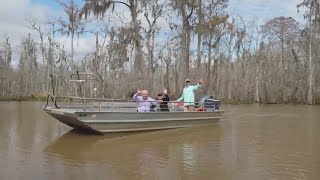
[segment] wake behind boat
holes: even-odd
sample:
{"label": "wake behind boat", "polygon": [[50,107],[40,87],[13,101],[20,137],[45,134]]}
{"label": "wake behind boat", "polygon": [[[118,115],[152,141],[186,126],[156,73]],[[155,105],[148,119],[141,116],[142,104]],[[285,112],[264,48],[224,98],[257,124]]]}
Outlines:
{"label": "wake behind boat", "polygon": [[[115,132],[132,131],[151,130],[177,128],[199,125],[211,124],[218,121],[223,113],[219,108],[220,101],[215,100],[215,106],[211,111],[189,112],[183,112],[181,108],[177,106],[178,102],[168,102],[169,106],[170,112],[137,112],[136,104],[133,100],[97,98],[85,98],[87,88],[84,86],[87,82],[92,88],[92,84],[88,82],[93,81],[99,84],[103,92],[102,93],[103,97],[107,92],[98,76],[90,73],[77,73],[71,75],[69,83],[68,84],[62,76],[55,75],[51,75],[52,81],[52,94],[48,94],[47,103],[44,107],[45,112],[61,122],[75,129],[97,134],[102,134],[106,132]],[[68,89],[68,96],[58,96],[58,91],[63,83]],[[76,90],[80,96],[70,96],[72,88],[76,88]],[[70,83],[77,83],[74,87]]]}

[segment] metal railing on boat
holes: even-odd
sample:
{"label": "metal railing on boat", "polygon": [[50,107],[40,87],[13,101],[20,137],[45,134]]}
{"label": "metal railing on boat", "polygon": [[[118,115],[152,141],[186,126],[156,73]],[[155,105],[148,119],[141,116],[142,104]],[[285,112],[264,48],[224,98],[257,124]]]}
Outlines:
{"label": "metal railing on boat", "polygon": [[[129,109],[133,108],[136,109],[137,107],[137,101],[133,99],[118,99],[96,98],[87,98],[83,97],[67,96],[61,96],[59,97],[54,97],[55,100],[60,99],[65,99],[65,101],[59,101],[62,102],[66,102],[68,103],[64,106],[57,106],[57,102],[53,102],[56,106],[56,108],[63,108],[72,109],[77,108],[83,110],[81,111],[85,111],[91,108],[96,108],[100,111],[107,108],[111,111],[113,111],[126,108]],[[195,105],[195,107],[199,107],[204,106],[204,102],[202,101],[190,102],[168,101],[160,101],[154,100],[156,101],[143,101],[146,102],[156,102],[157,105],[156,105],[159,110],[159,104],[163,102],[169,103],[168,104],[168,106],[171,110],[176,111],[182,111],[183,106],[186,104]],[[81,102],[80,104],[76,104],[77,102]]]}
{"label": "metal railing on boat", "polygon": [[[52,94],[49,94],[47,98],[47,102],[45,106],[46,108],[49,104],[50,99],[55,108],[80,108],[85,112],[88,108],[97,107],[101,111],[103,107],[107,107],[112,110],[116,108],[137,108],[137,101],[133,99],[110,99],[104,98],[104,95],[108,93],[107,89],[103,86],[102,80],[96,75],[91,73],[84,73],[76,72],[78,73],[71,74],[69,82],[72,83],[78,83],[80,91],[80,96],[71,96],[71,87],[61,75],[51,74]],[[86,88],[82,89],[81,84],[91,80],[96,81],[102,87],[103,91],[103,97],[99,98],[89,97],[85,97],[86,91],[85,93]],[[186,103],[192,105],[203,105],[204,101],[193,102],[189,102],[167,101],[161,101],[166,102],[172,107],[182,107],[177,105],[180,103]],[[67,96],[57,96],[57,92],[60,86],[60,82],[67,87]],[[57,102],[61,103],[65,102],[68,103],[64,106],[60,105],[58,107]],[[82,76],[86,77],[88,76],[93,78],[83,78]],[[81,102],[80,104],[76,104],[77,102]],[[98,103],[96,105],[91,103]],[[143,102],[148,102],[147,100]],[[153,100],[149,102],[154,102]]]}

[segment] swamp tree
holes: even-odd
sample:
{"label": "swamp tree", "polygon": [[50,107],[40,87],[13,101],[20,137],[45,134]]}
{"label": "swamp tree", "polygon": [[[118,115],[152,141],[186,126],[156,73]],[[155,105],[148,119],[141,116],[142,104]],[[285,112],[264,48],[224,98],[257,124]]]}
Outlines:
{"label": "swamp tree", "polygon": [[144,60],[143,52],[142,47],[143,47],[142,43],[142,39],[140,33],[141,27],[138,19],[138,15],[140,11],[141,3],[142,2],[144,1],[139,0],[126,0],[128,1],[122,0],[117,1],[109,0],[85,0],[85,3],[80,13],[80,17],[84,15],[86,18],[90,15],[91,11],[96,18],[104,16],[107,10],[111,8],[114,10],[116,4],[123,5],[128,8],[129,8],[132,20],[132,23],[134,35],[133,40],[134,38],[134,45],[135,53],[134,57],[135,61],[135,66],[136,70],[140,73],[145,74],[146,70]]}
{"label": "swamp tree", "polygon": [[182,23],[181,42],[181,51],[182,57],[184,64],[184,78],[185,78],[189,77],[190,67],[190,52],[191,36],[191,32],[193,29],[194,21],[194,17],[192,17],[194,14],[196,6],[197,5],[196,0],[171,0],[171,4],[172,8],[178,12],[178,14],[181,18]]}
{"label": "swamp tree", "polygon": [[155,48],[155,40],[156,34],[160,31],[160,27],[157,24],[158,19],[162,17],[166,11],[165,12],[164,7],[166,3],[166,1],[159,3],[158,0],[150,0],[144,3],[144,13],[145,21],[146,19],[148,26],[146,30],[145,28],[146,38],[146,45],[148,53],[147,55],[148,65],[149,82],[148,87],[149,85],[149,91],[153,92],[153,87],[154,75],[156,68],[157,70],[158,64],[159,56],[155,58],[154,54]]}
{"label": "swamp tree", "polygon": [[61,0],[58,1],[63,10],[67,17],[67,20],[61,17],[57,20],[57,22],[60,27],[59,31],[64,35],[71,36],[70,47],[71,55],[71,65],[74,66],[74,50],[75,52],[74,45],[74,40],[75,36],[79,37],[80,34],[84,33],[85,29],[85,22],[79,16],[80,10],[81,10],[79,6],[73,1],[75,0],[70,0],[69,2],[65,2]]}
{"label": "swamp tree", "polygon": [[0,43],[0,89],[1,89],[0,93],[1,97],[7,97],[10,93],[11,95],[10,89],[11,83],[9,79],[7,77],[11,75],[9,75],[11,70],[12,54],[11,44],[10,43],[9,38],[10,37],[6,36],[4,41]]}
{"label": "swamp tree", "polygon": [[315,32],[315,30],[318,30],[320,26],[320,4],[319,0],[302,0],[302,2],[297,5],[298,10],[299,12],[299,8],[306,8],[306,10],[304,14],[304,18],[307,20],[308,24],[307,24],[309,32],[309,43],[308,50],[309,48],[308,61],[308,69],[309,73],[308,80],[308,104],[313,104],[315,103],[314,92],[315,83],[314,74],[314,64],[312,49],[312,38],[314,38],[314,36],[319,35],[320,32]]}

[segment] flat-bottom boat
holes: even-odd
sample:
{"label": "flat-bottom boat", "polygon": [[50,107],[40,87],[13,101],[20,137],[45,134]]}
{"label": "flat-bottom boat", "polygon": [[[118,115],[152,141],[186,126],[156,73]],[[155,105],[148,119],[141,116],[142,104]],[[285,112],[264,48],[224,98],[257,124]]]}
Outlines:
{"label": "flat-bottom boat", "polygon": [[[67,105],[63,106],[57,105],[58,96],[56,94],[60,79],[61,79],[65,82],[61,76],[51,75],[52,81],[56,83],[53,86],[53,94],[48,95],[47,103],[44,107],[45,112],[61,122],[75,129],[91,133],[100,134],[108,132],[115,132],[134,131],[163,129],[178,128],[199,125],[211,124],[219,121],[223,111],[219,110],[219,106],[210,111],[190,112],[182,112],[181,108],[175,106],[176,102],[170,102],[170,112],[136,112],[136,103],[132,101],[117,100],[113,100],[101,98],[91,98],[67,96],[61,97],[68,100]],[[93,74],[87,73],[78,73],[70,76],[70,82],[84,83],[89,79],[80,79],[79,76],[88,76],[95,77],[99,83],[99,78]],[[75,102],[76,100],[81,101],[80,105],[70,105],[70,102]],[[72,79],[73,75],[77,75],[78,79],[74,80]],[[89,101],[95,101],[90,103]]]}

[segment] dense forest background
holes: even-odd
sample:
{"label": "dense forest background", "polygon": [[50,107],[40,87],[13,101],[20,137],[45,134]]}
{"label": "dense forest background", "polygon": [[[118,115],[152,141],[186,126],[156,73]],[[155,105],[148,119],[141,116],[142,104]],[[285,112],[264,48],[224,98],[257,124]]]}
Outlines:
{"label": "dense forest background", "polygon": [[[320,103],[320,63],[320,2],[316,0],[302,0],[297,6],[298,13],[304,14],[304,22],[298,22],[294,18],[281,16],[270,19],[260,26],[254,18],[249,22],[243,20],[241,16],[232,17],[227,13],[228,0],[121,0],[117,1],[107,0],[84,0],[81,5],[72,0],[56,2],[63,8],[65,16],[52,18],[44,22],[36,19],[26,19],[26,25],[30,31],[17,47],[13,47],[9,35],[0,39],[0,98],[8,100],[13,99],[23,99],[27,97],[45,97],[50,89],[50,73],[61,74],[67,77],[76,71],[96,73],[102,80],[111,98],[126,98],[138,88],[142,87],[150,91],[152,96],[166,88],[173,99],[180,96],[185,79],[190,78],[196,83],[201,78],[206,83],[197,95],[208,94],[229,103],[239,102],[244,103],[304,103],[311,104]],[[77,47],[77,39],[82,36],[91,36],[96,38],[95,50],[91,52],[78,52]],[[116,12],[115,8],[127,9],[130,19],[124,17]],[[56,40],[60,36],[67,36],[71,39],[67,45]],[[12,65],[14,53],[18,55],[16,67]],[[168,28],[164,29],[163,23],[167,23]]]}

